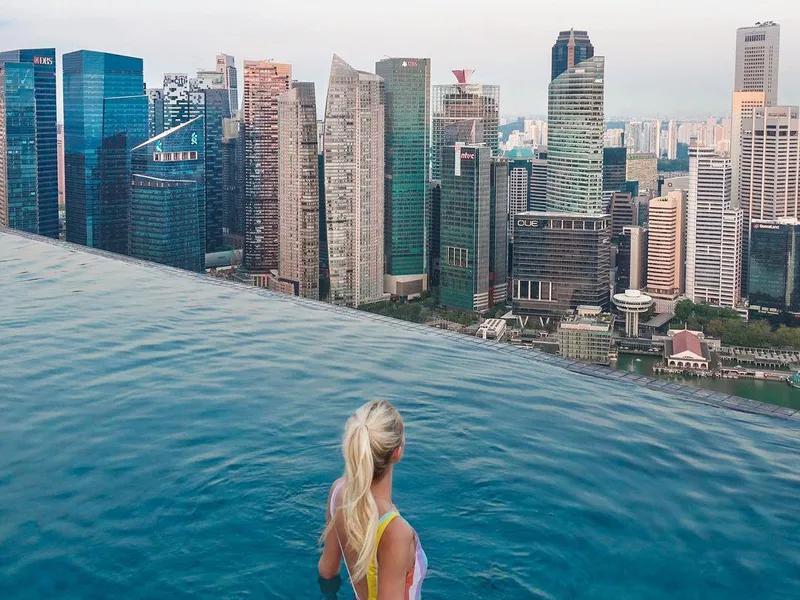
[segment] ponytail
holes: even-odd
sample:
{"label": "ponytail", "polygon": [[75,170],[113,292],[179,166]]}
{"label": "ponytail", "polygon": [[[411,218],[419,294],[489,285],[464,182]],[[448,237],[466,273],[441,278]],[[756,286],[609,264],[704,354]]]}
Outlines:
{"label": "ponytail", "polygon": [[[369,402],[361,407],[349,418],[345,428],[342,448],[345,466],[344,483],[338,504],[335,508],[341,511],[343,529],[346,536],[348,549],[356,553],[356,563],[350,566],[350,573],[355,582],[366,577],[370,565],[377,552],[378,508],[371,491],[372,482],[381,478],[390,467],[393,452],[403,444],[403,423],[398,411],[387,400]],[[336,527],[332,519],[327,527]]]}

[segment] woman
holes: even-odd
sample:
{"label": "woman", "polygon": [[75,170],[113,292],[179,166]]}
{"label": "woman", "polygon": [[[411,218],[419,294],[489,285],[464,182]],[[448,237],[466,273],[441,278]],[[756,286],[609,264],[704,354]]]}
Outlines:
{"label": "woman", "polygon": [[404,429],[400,413],[388,401],[371,401],[359,408],[347,421],[343,442],[344,476],[332,485],[328,498],[326,527],[322,537],[324,550],[318,566],[320,576],[329,579],[338,575],[343,557],[357,600],[418,600],[421,596],[421,585],[427,571],[427,559],[414,530],[399,514],[392,502],[393,467],[403,457]]}

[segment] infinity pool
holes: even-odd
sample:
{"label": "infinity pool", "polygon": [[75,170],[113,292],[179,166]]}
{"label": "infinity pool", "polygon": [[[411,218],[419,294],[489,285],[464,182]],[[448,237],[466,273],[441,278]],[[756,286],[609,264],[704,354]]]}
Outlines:
{"label": "infinity pool", "polygon": [[[575,374],[531,356],[420,328],[382,322],[362,314],[294,300],[167,269],[124,261],[0,232],[0,599],[321,598],[315,570],[327,488],[341,470],[337,441],[346,416],[366,398],[385,397],[398,404],[407,419],[408,449],[396,477],[396,503],[421,536],[432,566],[424,598],[673,599],[800,599],[800,426],[794,421],[695,404],[653,389]],[[339,598],[353,598],[344,584]]]}

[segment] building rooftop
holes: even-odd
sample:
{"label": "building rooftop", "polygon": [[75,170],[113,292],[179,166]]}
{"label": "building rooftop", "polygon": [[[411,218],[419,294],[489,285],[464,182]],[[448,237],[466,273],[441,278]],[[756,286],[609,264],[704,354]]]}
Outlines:
{"label": "building rooftop", "polygon": [[[775,542],[800,539],[794,499],[799,478],[797,411],[422,326],[248,287],[195,274],[0,230],[0,289],[4,290],[0,334],[4,350],[0,357],[0,510],[2,517],[0,584],[4,598],[224,598],[247,596],[272,599],[321,597],[314,566],[330,483],[343,472],[339,442],[346,417],[368,398],[387,398],[399,406],[408,428],[404,459],[395,472],[395,497],[423,541],[433,570],[424,587],[426,596],[470,600],[531,596],[671,599],[723,597],[727,600],[800,597],[796,548],[786,541],[777,552]],[[467,552],[454,542],[469,532]],[[452,510],[454,498],[468,510]],[[730,557],[747,557],[746,568]]]}
{"label": "building rooftop", "polygon": [[679,354],[687,351],[699,356],[703,356],[702,345],[700,339],[693,333],[687,330],[675,334],[672,338],[673,350],[673,354]]}

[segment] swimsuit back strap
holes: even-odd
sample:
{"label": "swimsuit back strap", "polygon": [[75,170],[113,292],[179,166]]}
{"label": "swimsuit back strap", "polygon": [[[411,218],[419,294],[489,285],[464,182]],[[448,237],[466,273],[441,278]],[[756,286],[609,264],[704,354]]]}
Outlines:
{"label": "swimsuit back strap", "polygon": [[369,567],[367,576],[368,592],[369,595],[367,600],[377,600],[378,579],[377,578],[377,549],[384,533],[387,528],[392,521],[400,516],[397,511],[391,511],[380,518],[376,534],[376,555],[372,560]]}

